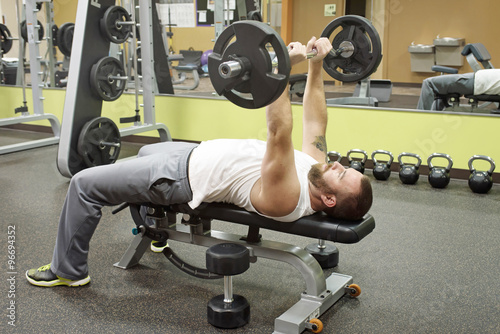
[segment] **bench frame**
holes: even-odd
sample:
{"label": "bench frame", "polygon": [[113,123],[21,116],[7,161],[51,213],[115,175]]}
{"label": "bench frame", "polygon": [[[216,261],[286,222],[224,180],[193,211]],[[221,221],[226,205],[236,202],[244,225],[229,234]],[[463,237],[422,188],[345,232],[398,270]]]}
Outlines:
{"label": "bench frame", "polygon": [[[132,216],[138,228],[136,235],[120,260],[115,266],[122,269],[128,269],[138,264],[143,255],[149,247],[152,240],[164,240],[168,239],[206,247],[210,247],[216,244],[228,242],[242,244],[249,249],[252,264],[256,262],[259,257],[284,262],[290,264],[300,272],[305,281],[306,289],[300,296],[300,300],[275,320],[274,334],[281,334],[300,333],[307,328],[311,328],[310,320],[319,317],[344,295],[349,293],[349,285],[354,281],[351,276],[335,273],[325,278],[323,270],[314,257],[305,250],[297,246],[281,242],[262,240],[258,234],[258,240],[247,240],[255,238],[255,231],[250,225],[248,236],[243,236],[219,231],[211,230],[211,219],[185,214],[186,210],[179,209],[180,212],[165,211],[159,212],[157,207],[149,207],[146,218],[153,222],[153,227],[145,226],[143,216],[140,211],[140,207],[136,205],[130,205]],[[194,276],[201,277],[196,271],[204,271],[204,269],[195,268],[185,263],[174,263],[181,260],[174,255],[174,262],[171,257],[172,251],[167,247],[164,251],[165,256],[183,271]],[[374,221],[371,216],[363,221],[374,225]],[[182,214],[182,218],[178,223],[180,214]]]}

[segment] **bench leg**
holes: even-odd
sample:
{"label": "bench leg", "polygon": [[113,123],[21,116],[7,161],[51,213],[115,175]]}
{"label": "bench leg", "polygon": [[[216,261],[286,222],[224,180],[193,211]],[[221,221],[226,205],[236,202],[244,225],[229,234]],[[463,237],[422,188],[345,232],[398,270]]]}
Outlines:
{"label": "bench leg", "polygon": [[334,273],[326,279],[327,289],[319,296],[314,296],[303,294],[300,301],[299,301],[279,317],[275,319],[275,325],[273,334],[300,334],[306,329],[306,325],[311,319],[318,318],[342,297],[343,297],[346,292],[346,286],[352,284],[352,277],[345,275]]}
{"label": "bench leg", "polygon": [[123,255],[119,262],[115,263],[114,266],[123,269],[128,269],[138,264],[145,252],[149,247],[151,243],[151,239],[142,236],[139,234],[134,237],[134,238],[124,254]]}

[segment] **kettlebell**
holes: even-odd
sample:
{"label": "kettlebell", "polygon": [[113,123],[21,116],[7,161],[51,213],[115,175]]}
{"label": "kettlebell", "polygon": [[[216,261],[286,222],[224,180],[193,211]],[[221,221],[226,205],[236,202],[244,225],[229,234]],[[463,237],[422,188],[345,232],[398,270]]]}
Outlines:
{"label": "kettlebell", "polygon": [[[495,163],[491,157],[483,155],[474,155],[469,159],[468,164],[470,172],[468,183],[471,190],[476,193],[487,193],[491,189],[493,184],[492,177],[493,172],[495,168]],[[489,162],[491,166],[488,171],[477,171],[473,167],[473,160],[484,160]]]}
{"label": "kettlebell", "polygon": [[[347,156],[349,163],[349,167],[354,169],[358,171],[363,174],[364,173],[365,165],[368,156],[366,152],[366,151],[359,149],[352,149],[347,152]],[[353,160],[355,159],[350,156],[354,153],[358,154],[362,154],[363,156],[362,158],[356,157],[356,159],[362,159],[360,160]]]}
{"label": "kettlebell", "polygon": [[[374,164],[373,170],[373,174],[376,179],[379,180],[386,180],[390,177],[391,173],[391,171],[390,167],[394,159],[392,153],[388,151],[384,150],[377,150],[373,152],[372,153],[371,157]],[[389,156],[389,160],[387,162],[379,161],[374,157],[378,154],[379,155],[383,154]]]}
{"label": "kettlebell", "polygon": [[[422,160],[418,154],[403,152],[398,156],[398,160],[400,165],[399,176],[400,180],[405,184],[414,184],[418,181],[419,177],[419,169]],[[406,156],[408,156],[416,159],[418,161],[414,164],[404,164],[401,159]]]}
{"label": "kettlebell", "polygon": [[[453,163],[452,159],[448,154],[438,153],[433,153],[428,157],[427,161],[429,169],[428,181],[432,187],[437,188],[445,188],[449,184],[450,180],[450,173]],[[432,160],[436,158],[444,158],[448,160],[448,164],[447,167],[436,167],[432,164]]]}
{"label": "kettlebell", "polygon": [[336,161],[340,163],[342,157],[340,153],[335,151],[330,151],[327,153],[327,157],[328,163],[332,163]]}

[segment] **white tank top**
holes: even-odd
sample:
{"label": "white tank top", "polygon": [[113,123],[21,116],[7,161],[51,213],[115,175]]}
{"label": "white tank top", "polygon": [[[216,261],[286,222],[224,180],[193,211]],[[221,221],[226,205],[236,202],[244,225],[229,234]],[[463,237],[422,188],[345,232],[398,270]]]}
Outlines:
{"label": "white tank top", "polygon": [[[191,155],[189,163],[189,179],[194,198],[187,204],[194,209],[204,202],[220,202],[231,203],[250,211],[258,213],[251,203],[250,194],[252,187],[261,176],[261,164],[266,148],[266,143],[260,140],[248,139],[220,139],[203,142],[194,149]],[[263,216],[280,221],[291,222],[315,212],[311,207],[309,193],[308,173],[312,165],[318,162],[314,158],[302,152],[295,150],[295,162],[301,189],[299,201],[294,211],[286,216],[276,217]]]}

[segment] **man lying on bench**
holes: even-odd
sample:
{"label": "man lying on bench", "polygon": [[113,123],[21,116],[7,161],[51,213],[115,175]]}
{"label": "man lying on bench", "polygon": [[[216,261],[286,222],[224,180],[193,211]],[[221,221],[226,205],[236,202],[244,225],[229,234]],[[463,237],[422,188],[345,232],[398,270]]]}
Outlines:
{"label": "man lying on bench", "polygon": [[458,74],[449,74],[428,78],[423,81],[419,100],[417,105],[417,109],[424,110],[436,110],[435,102],[436,98],[453,94],[460,96],[476,96],[493,95],[500,96],[500,69],[483,69],[472,73]]}
{"label": "man lying on bench", "polygon": [[308,78],[304,99],[303,140],[302,152],[294,150],[292,140],[292,113],[288,90],[266,108],[268,143],[255,140],[214,140],[199,144],[166,142],[144,146],[138,154],[138,158],[115,164],[96,167],[81,171],[72,178],[61,214],[54,254],[50,264],[26,272],[26,277],[31,284],[47,287],[60,285],[79,286],[87,284],[90,280],[87,261],[90,240],[101,217],[101,207],[130,203],[153,203],[161,206],[187,202],[192,209],[204,202],[227,202],[278,221],[291,222],[317,211],[323,211],[332,216],[344,219],[360,219],[370,209],[372,201],[372,192],[369,179],[354,169],[346,169],[337,162],[330,164],[325,163],[327,150],[325,137],[327,114],[322,75],[322,61],[333,47],[327,38],[312,38],[306,46],[294,41],[290,46],[289,54],[292,66],[306,60],[306,54],[314,48],[318,54],[309,60]]}

